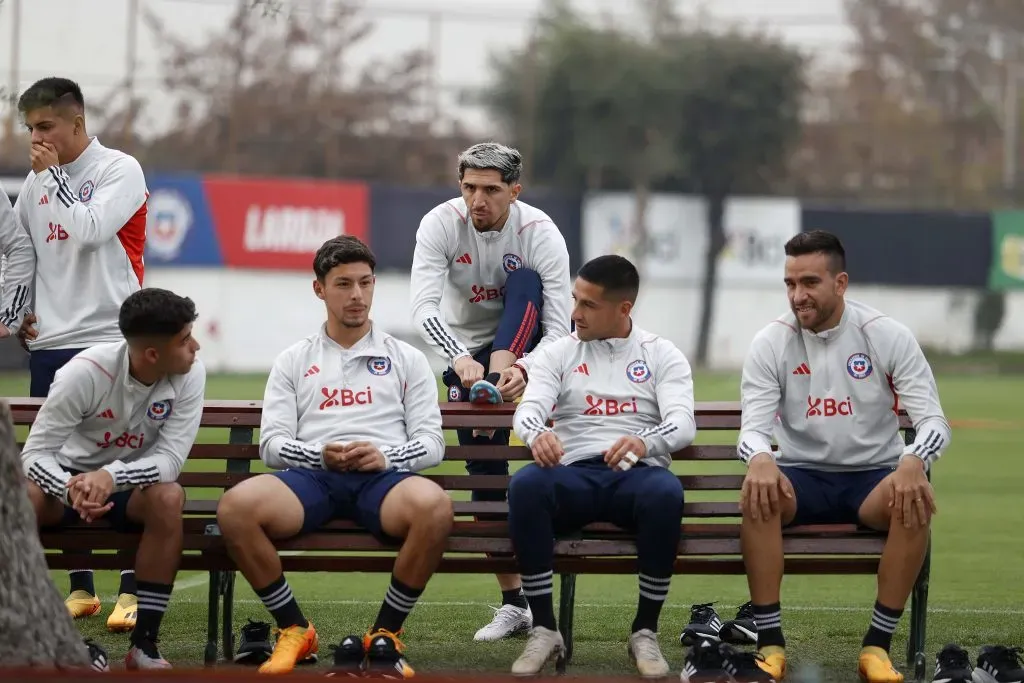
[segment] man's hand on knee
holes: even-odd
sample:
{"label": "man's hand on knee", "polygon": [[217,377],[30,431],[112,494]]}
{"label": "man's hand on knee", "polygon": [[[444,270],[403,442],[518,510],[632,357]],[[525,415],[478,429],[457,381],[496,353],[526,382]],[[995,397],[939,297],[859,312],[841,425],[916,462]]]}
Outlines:
{"label": "man's hand on knee", "polygon": [[895,521],[907,529],[929,526],[931,518],[937,511],[934,495],[934,490],[926,475],[924,461],[914,456],[907,456],[902,459],[896,469],[888,478],[890,490],[889,505]]}
{"label": "man's hand on knee", "polygon": [[743,516],[755,521],[765,521],[780,515],[782,510],[782,498],[793,499],[794,493],[791,484],[780,470],[770,453],[758,453],[750,460],[741,491],[740,508]]}

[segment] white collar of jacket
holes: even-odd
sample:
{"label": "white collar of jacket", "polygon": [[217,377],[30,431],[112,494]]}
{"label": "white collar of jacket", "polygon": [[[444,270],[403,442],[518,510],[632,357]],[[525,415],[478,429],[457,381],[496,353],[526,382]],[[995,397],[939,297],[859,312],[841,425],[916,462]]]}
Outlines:
{"label": "white collar of jacket", "polygon": [[321,325],[320,336],[325,344],[342,352],[353,353],[358,357],[386,357],[390,355],[386,347],[385,340],[386,334],[377,328],[371,321],[370,331],[351,347],[346,349],[328,336],[326,328],[326,322]]}

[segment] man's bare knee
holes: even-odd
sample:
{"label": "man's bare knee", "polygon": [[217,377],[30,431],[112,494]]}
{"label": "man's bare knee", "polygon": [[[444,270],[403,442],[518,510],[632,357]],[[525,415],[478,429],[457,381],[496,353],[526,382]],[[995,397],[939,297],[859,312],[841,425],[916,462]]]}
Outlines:
{"label": "man's bare knee", "polygon": [[304,520],[304,510],[301,503],[286,484],[273,475],[260,475],[244,481],[224,493],[218,504],[217,511],[218,525],[223,535],[228,538],[260,528],[271,538],[287,537],[298,533]]}
{"label": "man's bare knee", "polygon": [[758,510],[757,518],[754,518],[750,510],[745,508],[742,512],[742,524],[753,527],[773,528],[777,526],[784,526],[792,522],[796,514],[796,503],[794,499],[781,498],[777,507],[774,511],[769,510],[766,518],[762,510]]}
{"label": "man's bare knee", "polygon": [[141,489],[137,489],[132,498],[137,499],[141,506],[141,511],[134,504],[136,500],[129,500],[129,516],[140,520],[147,526],[165,526],[180,523],[186,497],[183,488],[175,482],[157,484]]}
{"label": "man's bare knee", "polygon": [[64,504],[60,501],[47,494],[33,481],[29,479],[25,479],[27,494],[36,516],[37,526],[44,527],[58,523],[63,518]]}
{"label": "man's bare knee", "polygon": [[385,497],[382,505],[381,516],[382,527],[387,534],[402,537],[413,531],[445,538],[450,532],[455,518],[451,499],[443,489],[430,480],[420,477],[411,477],[397,484]]}

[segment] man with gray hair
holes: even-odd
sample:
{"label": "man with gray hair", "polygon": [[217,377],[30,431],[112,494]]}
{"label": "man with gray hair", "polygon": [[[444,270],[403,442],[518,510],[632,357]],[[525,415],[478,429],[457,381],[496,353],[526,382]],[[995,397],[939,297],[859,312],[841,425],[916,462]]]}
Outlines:
{"label": "man with gray hair", "polygon": [[[448,389],[448,400],[496,404],[521,396],[528,380],[529,352],[569,334],[571,299],[569,258],[565,240],[548,214],[519,200],[522,159],[518,150],[497,143],[484,141],[467,149],[458,157],[458,174],[461,196],[437,206],[423,217],[417,232],[411,276],[413,320],[426,342],[450,364],[442,378]],[[476,641],[494,641],[531,628],[533,619],[518,574],[497,575],[503,601],[492,621],[475,634]],[[463,429],[457,431],[460,445],[509,445],[510,429],[485,432]],[[468,460],[465,468],[473,475],[509,475],[508,461]],[[472,491],[472,501],[505,501],[505,490]],[[442,295],[447,300],[444,315],[441,310]]]}

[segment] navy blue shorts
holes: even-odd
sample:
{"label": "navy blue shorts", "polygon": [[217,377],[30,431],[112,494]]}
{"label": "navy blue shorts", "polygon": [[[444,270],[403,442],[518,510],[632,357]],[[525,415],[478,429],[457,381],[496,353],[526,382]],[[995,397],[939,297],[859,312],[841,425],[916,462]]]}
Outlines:
{"label": "navy blue shorts", "polygon": [[309,533],[336,519],[351,520],[370,531],[381,542],[396,543],[400,541],[384,533],[381,526],[380,511],[385,497],[392,488],[405,479],[418,474],[391,470],[383,472],[338,472],[296,468],[271,473],[287,485],[303,505],[304,517],[301,533]]}
{"label": "navy blue shorts", "polygon": [[783,466],[779,468],[793,485],[797,507],[796,514],[790,525],[824,524],[859,524],[859,510],[864,501],[883,479],[893,472],[893,468],[886,468],[847,472],[830,472],[806,468]]}
{"label": "navy blue shorts", "polygon": [[[107,521],[115,531],[127,533],[140,533],[143,529],[143,525],[139,522],[129,519],[128,514],[128,502],[134,489],[115,492],[108,497],[108,502],[112,502],[113,506],[101,519]],[[51,529],[59,528],[73,524],[81,519],[79,513],[70,506],[66,506],[62,520],[57,525],[46,528]],[[62,468],[73,476],[82,472],[66,468]]]}
{"label": "navy blue shorts", "polygon": [[56,372],[85,348],[69,349],[39,350],[30,352],[29,364],[30,374],[30,397],[45,398],[54,379]]}

